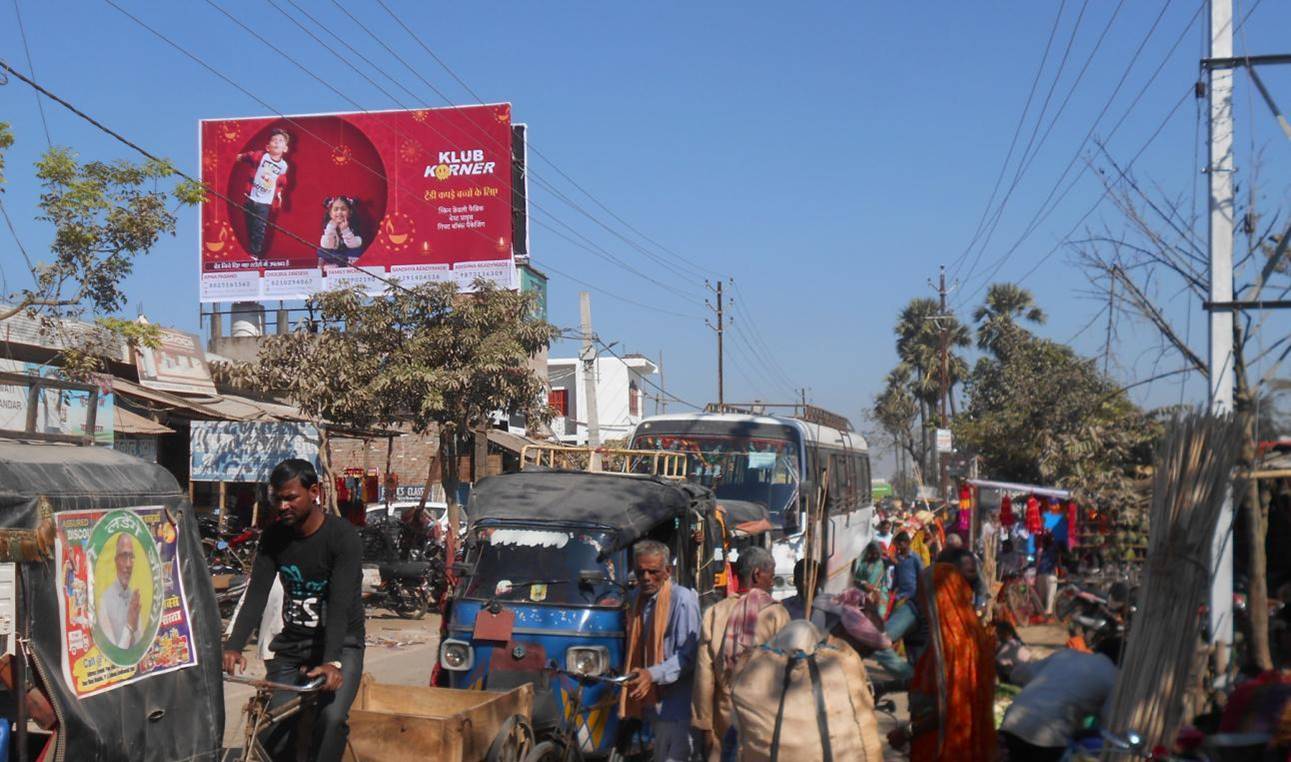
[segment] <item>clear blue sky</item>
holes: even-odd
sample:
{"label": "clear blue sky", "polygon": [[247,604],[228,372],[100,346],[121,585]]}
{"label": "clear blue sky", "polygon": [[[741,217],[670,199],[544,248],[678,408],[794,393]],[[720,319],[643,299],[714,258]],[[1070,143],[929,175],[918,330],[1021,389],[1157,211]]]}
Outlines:
{"label": "clear blue sky", "polygon": [[[1160,20],[1095,134],[1107,136],[1157,68],[1161,71],[1108,142],[1116,160],[1127,162],[1161,129],[1134,169],[1189,208],[1196,180],[1202,209],[1206,191],[1197,160],[1198,104],[1191,96],[1167,119],[1196,78],[1207,10],[1198,2],[1128,2],[1068,0],[1007,180],[1008,184],[1082,6],[1083,16],[1039,133],[1043,135],[1105,28],[1108,34],[1013,194],[977,267],[963,257],[1014,132],[1060,3],[422,3],[386,1],[486,101],[511,101],[515,120],[530,124],[532,144],[618,215],[704,272],[736,278],[739,308],[728,346],[728,399],[788,399],[794,387],[809,387],[812,400],[859,420],[895,359],[891,331],[896,313],[946,262],[963,282],[952,299],[965,319],[982,294],[977,289],[1022,233],[1070,160],[1094,150],[1082,140],[1155,20]],[[37,79],[102,121],[195,172],[197,119],[272,113],[101,2],[45,3],[19,0]],[[666,356],[668,390],[700,405],[715,397],[714,337],[702,324],[704,286],[663,269],[531,183],[536,202],[610,251],[686,294],[671,293],[576,248],[539,227],[532,234],[534,261],[658,309],[650,310],[593,293],[594,328],[618,349]],[[208,4],[116,1],[283,113],[352,110],[345,101],[249,36]],[[1025,279],[1052,318],[1042,332],[1091,354],[1101,351],[1106,326],[1084,275],[1059,243],[1102,193],[1092,173],[1085,176],[1000,266],[994,280]],[[127,291],[152,320],[197,330],[196,213],[184,211],[178,235],[141,260]],[[37,257],[50,238],[47,226],[32,220],[38,195],[30,170],[45,142],[34,95],[21,83],[0,87],[0,117],[13,123],[19,142],[10,153],[5,201],[23,242]],[[271,3],[219,3],[368,109],[397,107],[283,18]],[[1287,183],[1277,180],[1291,149],[1258,99],[1252,107],[1239,76],[1237,165],[1244,193],[1252,139],[1267,159],[1259,193],[1267,209],[1287,212]],[[344,4],[456,104],[474,100],[371,0]],[[446,105],[328,1],[302,6],[415,92],[420,105]],[[57,106],[46,103],[50,136],[88,159],[126,157],[129,153]],[[1264,1],[1235,43],[1239,52],[1284,52],[1291,5]],[[1121,325],[1114,372],[1127,383],[1151,375],[1160,355],[1152,332]],[[576,326],[579,285],[553,272],[548,303],[553,323]],[[24,71],[27,64],[11,1],[0,5],[0,57]],[[1146,404],[1201,398],[1202,384],[1175,379],[1135,388]],[[1170,316],[1204,353],[1200,306],[1166,291]],[[11,289],[22,283],[21,260],[7,231],[0,230],[0,261]],[[1291,72],[1268,71],[1266,79],[1276,98],[1291,104]],[[536,156],[532,169],[568,193],[579,194]],[[1120,223],[1106,203],[1086,223]],[[583,205],[616,230],[622,227],[584,197]],[[1167,355],[1159,370],[1179,365]]]}

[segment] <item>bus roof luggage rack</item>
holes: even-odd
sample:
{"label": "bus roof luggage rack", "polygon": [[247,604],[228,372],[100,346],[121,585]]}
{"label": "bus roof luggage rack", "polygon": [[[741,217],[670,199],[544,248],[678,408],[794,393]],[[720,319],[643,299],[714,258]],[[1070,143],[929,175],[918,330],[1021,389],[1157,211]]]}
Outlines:
{"label": "bus roof luggage rack", "polygon": [[521,468],[540,467],[556,470],[582,471],[656,476],[669,479],[685,480],[688,469],[687,453],[656,450],[639,450],[612,448],[598,448],[557,445],[526,445],[521,452]]}
{"label": "bus roof luggage rack", "polygon": [[754,402],[750,403],[709,403],[705,408],[706,413],[731,413],[753,415],[773,415],[787,410],[790,417],[843,431],[852,431],[852,425],[846,417],[817,406],[803,403],[781,403]]}

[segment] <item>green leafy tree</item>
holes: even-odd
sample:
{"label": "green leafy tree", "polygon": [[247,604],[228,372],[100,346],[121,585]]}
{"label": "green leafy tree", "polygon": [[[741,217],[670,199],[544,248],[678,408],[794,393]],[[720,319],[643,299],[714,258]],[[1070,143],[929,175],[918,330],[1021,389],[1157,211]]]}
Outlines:
{"label": "green leafy tree", "polygon": [[[80,162],[73,150],[53,146],[36,165],[35,176],[42,188],[39,219],[53,225],[54,234],[48,258],[35,257],[30,262],[32,286],[4,296],[9,305],[0,309],[0,321],[23,313],[42,318],[48,330],[60,330],[62,319],[96,318],[110,342],[115,339],[156,344],[156,327],[109,317],[126,305],[121,283],[133,270],[136,257],[147,253],[164,236],[175,234],[177,205],[193,205],[204,199],[201,185],[181,180],[167,191],[157,186],[174,178],[175,170],[168,162],[149,160],[139,165],[125,160]],[[92,340],[67,341],[65,336],[62,369],[69,376],[82,377],[100,368],[103,347]],[[14,143],[9,126],[0,122],[0,184],[5,180],[3,151]]]}
{"label": "green leafy tree", "polygon": [[1055,484],[1073,490],[1084,500],[1120,506],[1131,505],[1139,499],[1135,484],[1151,457],[1151,448],[1159,427],[1143,414],[1116,383],[1099,372],[1095,360],[1079,357],[1070,348],[1043,338],[1017,336],[1004,356],[980,358],[967,385],[967,408],[954,425],[957,440],[981,459],[985,472],[997,479],[1027,483]]}
{"label": "green leafy tree", "polygon": [[534,421],[549,419],[542,383],[528,364],[557,334],[556,328],[534,316],[532,295],[500,289],[481,279],[472,294],[459,294],[454,284],[428,284],[407,289],[391,288],[384,297],[369,298],[354,290],[319,293],[310,301],[319,321],[312,329],[266,339],[247,378],[259,388],[279,392],[313,418],[358,427],[402,425],[419,434],[438,434],[439,445],[438,467],[447,496],[453,537],[459,520],[457,500],[459,445],[464,437],[486,425],[490,414],[523,415]]}

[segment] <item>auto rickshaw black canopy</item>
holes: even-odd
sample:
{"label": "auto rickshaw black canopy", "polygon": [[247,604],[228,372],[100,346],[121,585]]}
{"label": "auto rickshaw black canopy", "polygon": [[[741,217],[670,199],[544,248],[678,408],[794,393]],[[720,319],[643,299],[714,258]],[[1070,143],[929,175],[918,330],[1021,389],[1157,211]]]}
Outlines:
{"label": "auto rickshaw black canopy", "polygon": [[578,471],[537,470],[489,477],[476,483],[466,512],[472,525],[482,520],[519,520],[539,522],[564,522],[605,527],[615,532],[615,550],[631,544],[665,521],[684,516],[693,509],[706,515],[712,508],[712,494],[701,486],[650,476],[598,473]]}
{"label": "auto rickshaw black canopy", "polygon": [[78,698],[64,682],[61,664],[62,637],[57,590],[61,577],[52,560],[35,560],[22,563],[22,596],[29,624],[32,660],[59,718],[57,760],[145,760],[152,762],[215,758],[221,745],[224,717],[220,643],[220,621],[192,510],[174,477],[158,465],[102,447],[18,443],[0,440],[0,530],[36,530],[50,512],[163,505],[177,523],[180,571],[189,610],[189,624],[198,660],[194,666],[148,677],[99,694]]}

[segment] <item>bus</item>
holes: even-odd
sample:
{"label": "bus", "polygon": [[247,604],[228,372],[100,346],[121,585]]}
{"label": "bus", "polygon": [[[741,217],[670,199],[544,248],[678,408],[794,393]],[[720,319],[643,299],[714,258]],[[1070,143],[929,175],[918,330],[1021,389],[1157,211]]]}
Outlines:
{"label": "bus", "polygon": [[[773,525],[773,553],[776,560],[775,597],[781,600],[794,594],[792,567],[804,556],[807,521],[813,516],[826,516],[822,545],[825,562],[819,589],[836,594],[850,586],[852,566],[872,537],[874,512],[868,445],[846,418],[811,405],[728,404],[710,405],[701,413],[656,415],[640,422],[629,437],[631,449],[681,451],[689,454],[689,475],[714,491],[718,500],[758,502],[766,508]],[[817,511],[823,495],[824,515]]]}

